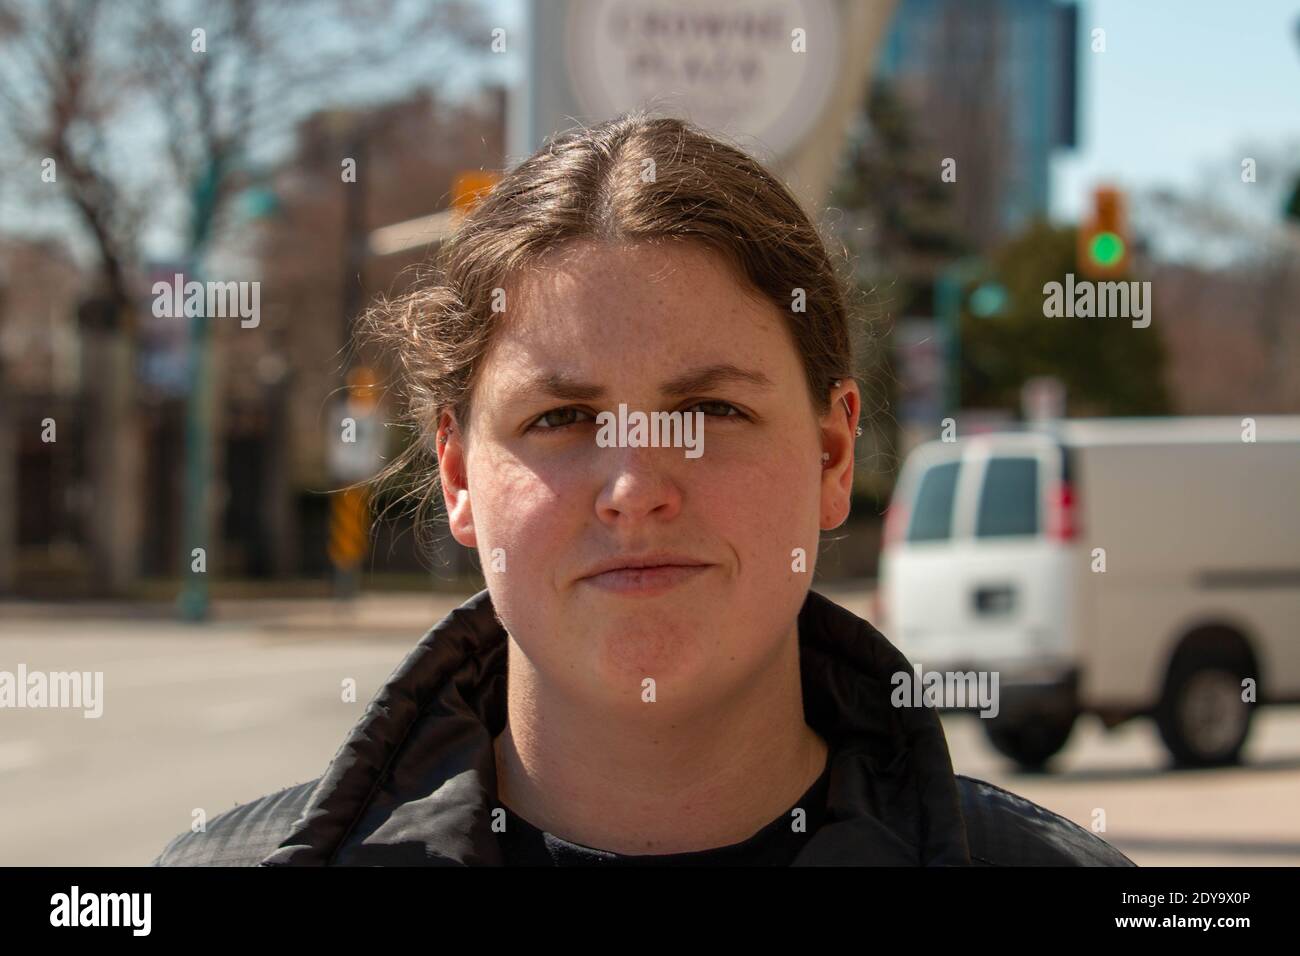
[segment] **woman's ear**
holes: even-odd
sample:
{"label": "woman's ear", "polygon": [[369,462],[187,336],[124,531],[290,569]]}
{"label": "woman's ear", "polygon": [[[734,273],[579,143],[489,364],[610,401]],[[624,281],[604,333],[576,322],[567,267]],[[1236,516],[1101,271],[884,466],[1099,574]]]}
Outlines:
{"label": "woman's ear", "polygon": [[448,516],[449,527],[454,538],[458,543],[468,548],[476,548],[477,544],[466,467],[466,447],[461,429],[450,413],[444,413],[440,419],[435,439],[436,443],[440,481]]}
{"label": "woman's ear", "polygon": [[860,395],[856,381],[837,380],[832,387],[830,409],[820,423],[822,479],[820,525],[821,530],[831,530],[840,526],[847,518],[850,512],[854,465],[855,439],[859,433]]}

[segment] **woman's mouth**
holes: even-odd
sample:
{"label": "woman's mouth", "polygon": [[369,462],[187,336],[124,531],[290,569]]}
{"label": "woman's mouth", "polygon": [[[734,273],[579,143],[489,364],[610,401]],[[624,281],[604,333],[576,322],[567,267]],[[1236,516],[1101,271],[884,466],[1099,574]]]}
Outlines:
{"label": "woman's mouth", "polygon": [[647,567],[614,569],[580,579],[582,583],[588,584],[605,591],[625,596],[651,596],[663,593],[699,576],[710,569],[711,565],[663,565]]}

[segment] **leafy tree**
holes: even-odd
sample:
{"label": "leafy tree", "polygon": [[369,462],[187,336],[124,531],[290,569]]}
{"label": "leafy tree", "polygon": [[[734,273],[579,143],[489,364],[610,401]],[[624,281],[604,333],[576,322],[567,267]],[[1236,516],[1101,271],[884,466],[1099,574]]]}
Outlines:
{"label": "leafy tree", "polygon": [[1025,380],[1038,375],[1055,375],[1065,383],[1070,414],[1108,416],[1168,414],[1170,402],[1165,379],[1165,351],[1158,320],[1145,328],[1136,328],[1125,318],[1045,317],[1044,312],[1045,284],[1064,281],[1068,272],[1083,281],[1076,259],[1076,231],[1073,227],[1061,228],[1039,221],[998,249],[992,256],[992,277],[1007,289],[1007,306],[999,315],[985,318],[962,313],[960,369],[963,407],[1019,407],[1019,391]]}
{"label": "leafy tree", "polygon": [[940,180],[940,157],[921,137],[911,109],[887,80],[874,80],[864,115],[850,135],[831,202],[843,212],[839,231],[858,261],[858,276],[865,286],[884,285],[879,291],[895,314],[924,314],[929,308],[928,302],[935,275],[948,261],[967,252],[971,245],[955,224],[952,186]]}

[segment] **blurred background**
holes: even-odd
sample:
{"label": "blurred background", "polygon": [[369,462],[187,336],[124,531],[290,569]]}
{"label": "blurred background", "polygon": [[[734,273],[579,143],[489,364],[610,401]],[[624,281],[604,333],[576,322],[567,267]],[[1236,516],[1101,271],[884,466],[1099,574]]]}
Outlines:
{"label": "blurred background", "polygon": [[[0,0],[0,669],[104,671],[106,709],[97,721],[71,711],[0,710],[0,807],[0,864],[144,864],[203,807],[208,815],[319,773],[369,699],[420,634],[482,585],[476,558],[439,529],[423,544],[399,502],[342,491],[408,442],[382,397],[384,358],[351,347],[354,323],[373,296],[401,292],[481,190],[555,131],[647,104],[727,135],[783,176],[832,242],[849,252],[862,310],[860,380],[869,384],[851,520],[824,538],[814,586],[895,635],[878,592],[886,512],[907,456],[952,423],[963,437],[1081,418],[1273,422],[1288,435],[1300,408],[1300,3],[1106,0],[726,0],[706,7],[683,0],[163,0]],[[1008,787],[1096,830],[1141,864],[1300,863],[1300,717],[1282,707],[1258,715],[1241,763],[1176,772],[1149,714],[1137,706],[1081,716],[1050,762],[1008,759],[968,714],[945,714],[956,769]],[[1121,319],[1047,320],[1043,286],[1066,277],[1151,283],[1149,328]],[[155,283],[258,283],[255,319],[159,314]],[[1300,646],[1300,538],[1269,551],[1272,642]],[[1218,502],[1202,496],[1181,513],[1189,540]],[[1278,474],[1294,475],[1300,443],[1284,437]],[[1293,528],[1300,494],[1270,503]]]}

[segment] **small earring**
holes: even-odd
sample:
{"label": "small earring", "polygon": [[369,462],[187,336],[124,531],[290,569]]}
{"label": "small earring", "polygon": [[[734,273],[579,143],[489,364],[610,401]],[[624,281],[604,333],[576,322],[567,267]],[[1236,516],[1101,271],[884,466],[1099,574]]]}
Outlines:
{"label": "small earring", "polygon": [[[841,400],[845,407],[847,413],[851,414],[851,410],[846,396],[842,396]],[[861,426],[857,426],[855,433],[856,437],[860,437],[863,433]],[[842,380],[836,379],[831,382],[832,387],[839,387]]]}
{"label": "small earring", "polygon": [[824,453],[821,455],[823,463],[829,462],[830,457],[829,453]]}

